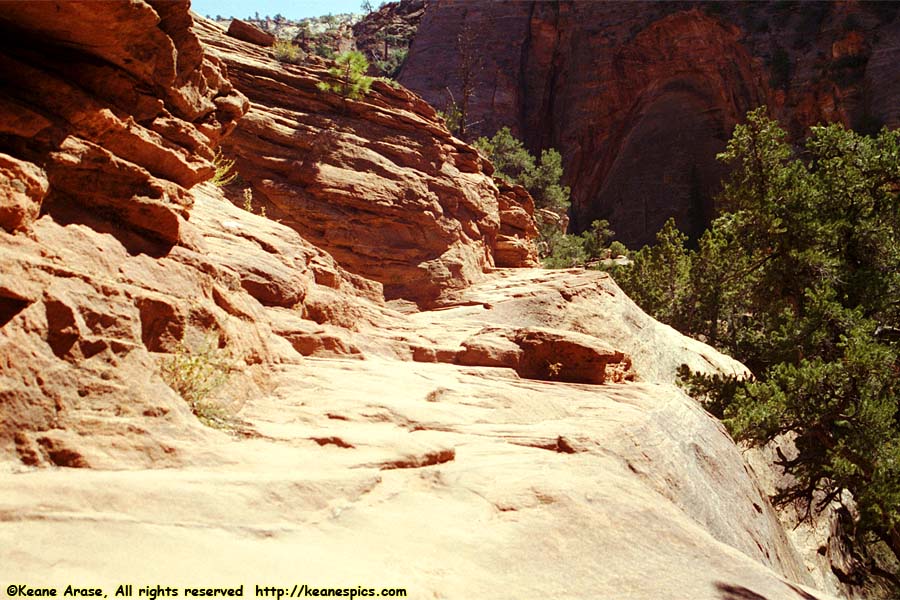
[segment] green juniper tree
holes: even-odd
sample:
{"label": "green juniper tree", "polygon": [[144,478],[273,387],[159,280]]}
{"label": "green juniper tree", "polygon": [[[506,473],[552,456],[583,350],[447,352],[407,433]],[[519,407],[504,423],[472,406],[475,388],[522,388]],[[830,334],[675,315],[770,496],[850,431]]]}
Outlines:
{"label": "green juniper tree", "polygon": [[570,203],[570,188],[561,184],[563,173],[562,158],[559,152],[552,148],[543,150],[538,161],[528,152],[523,143],[513,135],[508,127],[503,127],[491,138],[482,137],[477,139],[474,146],[491,161],[495,169],[494,176],[525,187],[534,199],[536,208],[547,212],[534,216],[540,236],[539,247],[543,265],[548,268],[562,268],[582,265],[605,254],[614,236],[607,220],[593,220],[590,228],[579,235],[564,233],[559,224],[565,220]]}
{"label": "green juniper tree", "polygon": [[870,138],[836,125],[814,127],[799,157],[786,140],[786,133],[761,109],[749,113],[719,157],[733,168],[719,201],[722,212],[691,252],[671,230],[661,235],[659,246],[637,252],[633,266],[618,275],[624,289],[652,314],[690,334],[699,335],[748,365],[755,377],[745,381],[716,379],[683,372],[690,388],[707,398],[709,408],[723,418],[736,438],[761,445],[786,434],[795,441],[796,453],[780,457],[780,464],[794,480],[780,491],[779,501],[803,501],[812,509],[842,498],[844,489],[854,494],[860,514],[856,529],[860,543],[882,543],[900,558],[900,131],[884,130]]}

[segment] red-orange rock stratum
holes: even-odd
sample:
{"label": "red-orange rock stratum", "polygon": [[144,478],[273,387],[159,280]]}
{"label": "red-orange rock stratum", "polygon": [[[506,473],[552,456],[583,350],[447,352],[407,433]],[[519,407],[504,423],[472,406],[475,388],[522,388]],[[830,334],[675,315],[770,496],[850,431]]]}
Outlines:
{"label": "red-orange rock stratum", "polygon": [[[427,303],[449,289],[458,288],[479,279],[485,270],[494,266],[501,216],[497,189],[490,177],[491,169],[473,148],[452,137],[436,116],[433,108],[411,93],[376,80],[369,95],[356,101],[317,89],[316,84],[329,77],[325,69],[311,64],[295,66],[278,63],[267,51],[226,36],[213,24],[205,21],[198,29],[210,52],[228,65],[231,80],[251,101],[250,110],[223,145],[228,155],[236,158],[241,180],[234,188],[239,202],[238,188],[248,188],[270,216],[290,225],[313,243],[327,250],[348,270],[383,283],[387,298],[401,297]],[[524,254],[510,254],[505,236],[500,265],[533,264],[533,241],[521,238]]]}
{"label": "red-orange rock stratum", "polygon": [[[30,182],[46,177],[50,192],[42,199],[41,186],[26,182],[33,209],[11,211],[20,214],[5,229],[22,229],[33,219],[35,204],[58,220],[70,222],[98,221],[127,223],[129,232],[169,245],[180,240],[180,231],[191,202],[185,190],[210,177],[214,147],[247,110],[247,101],[223,77],[219,62],[204,55],[193,31],[185,2],[127,3],[60,2],[51,11],[46,3],[10,1],[0,5],[0,26],[7,41],[0,53],[0,77],[4,90],[0,108],[4,152],[20,160],[38,164],[43,174],[32,171],[20,179]],[[14,169],[24,173],[30,168],[21,164]]]}

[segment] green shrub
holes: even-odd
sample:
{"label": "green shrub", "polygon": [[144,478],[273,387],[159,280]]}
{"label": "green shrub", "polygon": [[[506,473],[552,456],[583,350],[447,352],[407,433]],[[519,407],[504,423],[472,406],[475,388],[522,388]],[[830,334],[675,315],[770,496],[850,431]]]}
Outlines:
{"label": "green shrub", "polygon": [[329,68],[329,74],[336,80],[331,82],[322,81],[317,86],[321,91],[337,93],[345,98],[360,99],[366,95],[370,88],[373,78],[365,75],[368,69],[369,65],[363,54],[357,51],[348,51],[337,56],[334,67]]}
{"label": "green shrub", "polygon": [[377,69],[385,76],[391,78],[396,78],[399,74],[408,55],[408,48],[401,48],[397,49],[390,49],[387,59],[376,60],[374,64]]}
{"label": "green shrub", "polygon": [[223,187],[235,181],[239,174],[234,168],[235,160],[226,158],[221,152],[221,150],[217,150],[213,160],[215,170],[212,178],[210,179],[211,183],[217,187]]}
{"label": "green shrub", "polygon": [[162,361],[160,373],[164,381],[187,402],[195,416],[205,425],[220,429],[231,430],[235,428],[234,406],[215,395],[229,384],[234,366],[233,362],[227,354],[217,348],[214,340],[209,339],[194,351],[181,343],[170,357]]}
{"label": "green shrub", "polygon": [[459,136],[462,120],[462,112],[458,105],[454,101],[450,101],[444,110],[437,110],[436,113],[444,122],[448,130],[455,136]]}
{"label": "green shrub", "polygon": [[378,77],[377,79],[382,82],[394,89],[402,89],[403,86],[397,81],[393,79],[386,77]]}
{"label": "green shrub", "polygon": [[508,127],[503,127],[491,138],[481,137],[474,142],[475,147],[491,161],[495,169],[494,176],[521,185],[527,189],[534,199],[536,207],[550,210],[561,215],[565,213],[569,206],[570,188],[560,184],[563,173],[561,154],[553,148],[542,150],[540,163],[529,153],[520,140],[514,137]]}
{"label": "green shrub", "polygon": [[592,221],[591,228],[580,234],[569,234],[561,230],[560,223],[564,219],[570,205],[570,188],[561,184],[563,173],[562,158],[559,152],[552,148],[543,150],[539,162],[529,153],[522,142],[513,135],[508,127],[503,127],[492,138],[480,137],[473,145],[490,160],[495,169],[494,177],[524,186],[534,199],[536,208],[552,212],[557,218],[543,217],[540,212],[534,216],[539,233],[538,247],[543,266],[550,268],[565,268],[583,265],[606,254],[606,249],[614,234],[605,220]]}
{"label": "green shrub", "polygon": [[560,231],[553,226],[548,230],[539,223],[539,230],[541,234],[539,245],[542,266],[546,268],[570,268],[584,265],[589,258],[585,250],[583,240],[580,235],[566,234]]}
{"label": "green shrub", "polygon": [[617,283],[642,309],[659,320],[676,327],[685,325],[685,314],[688,310],[686,304],[689,293],[691,256],[686,246],[687,236],[679,231],[673,219],[669,219],[657,236],[656,245],[645,247],[634,253],[632,263],[625,267],[618,267],[612,270]]}
{"label": "green shrub", "polygon": [[619,256],[628,256],[628,249],[621,241],[615,240],[610,243],[609,248],[611,258],[615,258]]}
{"label": "green shrub", "polygon": [[289,40],[279,39],[272,45],[272,53],[275,58],[280,61],[292,64],[299,64],[304,60],[305,56],[302,49],[294,44]]}
{"label": "green shrub", "polygon": [[535,159],[525,148],[523,143],[512,135],[511,130],[507,127],[502,127],[492,138],[480,137],[475,141],[474,146],[491,161],[495,169],[494,177],[525,185],[524,176],[535,168]]}
{"label": "green shrub", "polygon": [[333,60],[336,56],[334,49],[324,41],[317,41],[313,48],[313,51],[316,55],[329,60]]}

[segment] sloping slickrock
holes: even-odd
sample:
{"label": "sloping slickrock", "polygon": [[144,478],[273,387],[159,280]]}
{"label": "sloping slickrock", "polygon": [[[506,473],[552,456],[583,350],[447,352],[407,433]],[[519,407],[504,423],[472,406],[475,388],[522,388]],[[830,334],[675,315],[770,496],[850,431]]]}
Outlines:
{"label": "sloping slickrock", "polygon": [[[804,585],[809,579],[732,441],[710,417],[673,386],[648,384],[592,386],[493,377],[472,367],[380,360],[309,359],[277,369],[275,395],[251,399],[242,414],[264,437],[239,442],[222,437],[204,445],[215,468],[160,471],[85,472],[74,478],[69,470],[0,475],[7,492],[0,498],[0,514],[16,513],[16,519],[0,522],[0,534],[17,543],[0,547],[0,557],[25,580],[40,575],[47,584],[89,572],[96,584],[114,586],[118,580],[144,577],[178,585],[244,585],[246,589],[295,578],[311,587],[406,587],[408,597],[521,599],[532,597],[720,600],[759,597],[769,600],[830,599]],[[16,553],[12,548],[41,544],[42,552]],[[133,549],[126,558],[118,549],[123,542]],[[31,505],[35,497],[42,498],[40,511]]]}
{"label": "sloping slickrock", "polygon": [[[23,581],[46,586],[101,585],[109,596],[122,581],[198,587],[292,585],[408,589],[407,597],[458,598],[568,598],[825,600],[826,596],[803,586],[811,581],[737,449],[719,424],[671,384],[673,368],[682,362],[722,372],[742,373],[741,365],[650,320],[601,272],[524,270],[477,274],[481,282],[445,296],[434,310],[419,312],[408,302],[384,303],[381,283],[348,271],[290,227],[238,208],[211,184],[193,185],[209,175],[213,143],[246,108],[224,80],[210,87],[218,67],[192,36],[187,2],[72,3],[3,3],[3,33],[20,42],[2,50],[0,75],[22,88],[3,98],[2,175],[18,195],[3,204],[0,252],[0,565]],[[452,364],[468,337],[491,326],[523,353],[549,360],[543,346],[599,357],[628,353],[642,382],[601,385],[525,379],[508,367]],[[205,345],[231,363],[234,380],[212,399],[241,419],[237,436],[203,426],[159,373],[166,360]],[[449,270],[447,252],[484,260],[462,264],[487,266],[500,217],[468,195],[474,189],[454,187],[440,197],[460,202],[432,221],[450,230],[436,264]],[[445,175],[408,166],[408,181],[450,186],[466,179],[496,201],[496,193],[476,155],[434,127],[446,146],[395,147]],[[387,87],[363,109],[372,122],[400,121],[416,131],[434,125],[414,97],[397,91],[408,112],[380,105]],[[463,285],[467,277],[429,278],[419,262],[409,281],[441,291]],[[351,160],[354,134],[344,130],[342,160]],[[358,147],[389,141],[359,137]],[[72,56],[72,68],[59,68],[61,56]],[[339,114],[339,103],[318,114]],[[421,209],[413,197],[403,210]]]}
{"label": "sloping slickrock", "polygon": [[480,279],[484,270],[495,265],[493,253],[500,224],[497,189],[489,175],[491,169],[473,148],[452,137],[437,119],[434,110],[418,97],[377,80],[366,98],[356,101],[320,91],[316,85],[330,78],[323,66],[282,64],[258,47],[229,38],[209,22],[199,22],[198,31],[209,52],[227,64],[232,82],[251,99],[251,108],[232,135],[222,143],[228,155],[236,158],[244,187],[251,187],[254,201],[266,207],[267,214],[296,229],[304,237],[333,255],[345,269],[382,283],[387,298],[401,297],[427,303],[444,292]]}
{"label": "sloping slickrock", "polygon": [[[489,279],[447,297],[440,311],[415,313],[409,316],[421,337],[410,344],[421,344],[418,360],[445,362],[453,359],[434,350],[442,348],[457,348],[486,326],[512,330],[533,327],[587,335],[599,347],[613,348],[629,357],[634,368],[628,371],[641,382],[674,382],[680,364],[687,364],[694,371],[745,375],[749,372],[742,364],[700,342],[687,337],[648,316],[619,288],[608,274],[598,271],[578,269],[562,270],[515,269],[496,271]],[[517,348],[514,343],[508,342],[510,348]],[[431,352],[424,351],[431,345]]]}

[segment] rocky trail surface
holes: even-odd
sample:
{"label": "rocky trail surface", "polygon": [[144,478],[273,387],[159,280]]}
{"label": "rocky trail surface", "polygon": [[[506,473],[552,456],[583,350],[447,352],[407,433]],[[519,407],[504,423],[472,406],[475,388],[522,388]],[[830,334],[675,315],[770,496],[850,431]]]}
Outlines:
{"label": "rocky trail surface", "polygon": [[[0,557],[23,581],[86,582],[109,585],[127,581],[182,585],[238,584],[405,587],[412,598],[519,598],[543,595],[569,598],[744,598],[750,592],[770,599],[825,598],[792,582],[810,580],[738,451],[722,428],[673,385],[649,381],[593,385],[524,379],[508,368],[413,362],[372,355],[364,359],[310,357],[270,368],[271,392],[250,397],[239,414],[246,433],[241,439],[210,430],[191,450],[188,463],[177,469],[57,470],[8,469],[0,478]],[[410,315],[416,331],[450,348],[476,320],[473,305]],[[538,298],[565,279],[584,280],[585,275],[499,273],[472,295],[504,305],[504,288],[512,287]],[[635,370],[654,362],[637,359]],[[484,316],[495,311],[477,306]]]}

